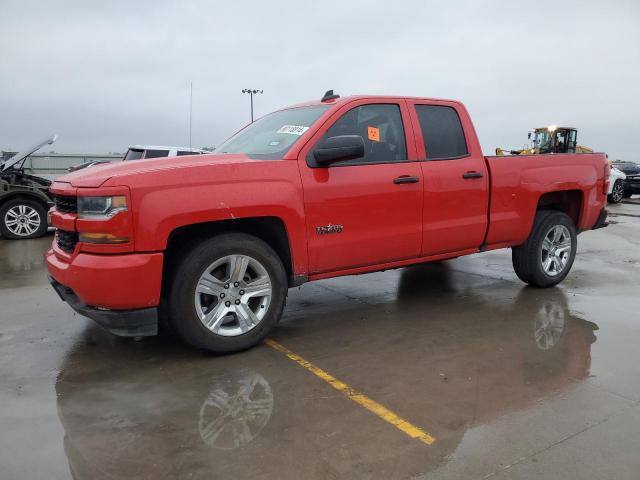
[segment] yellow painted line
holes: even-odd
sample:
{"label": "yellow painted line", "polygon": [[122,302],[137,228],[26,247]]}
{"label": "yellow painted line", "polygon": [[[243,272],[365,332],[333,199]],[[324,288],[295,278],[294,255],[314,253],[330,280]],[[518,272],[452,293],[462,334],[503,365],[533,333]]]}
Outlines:
{"label": "yellow painted line", "polygon": [[377,402],[363,394],[353,389],[346,384],[288,349],[279,343],[271,339],[266,339],[265,343],[277,351],[282,353],[295,362],[315,375],[320,378],[355,402],[397,428],[412,438],[417,439],[426,444],[431,445],[436,439],[420,428],[407,421]]}

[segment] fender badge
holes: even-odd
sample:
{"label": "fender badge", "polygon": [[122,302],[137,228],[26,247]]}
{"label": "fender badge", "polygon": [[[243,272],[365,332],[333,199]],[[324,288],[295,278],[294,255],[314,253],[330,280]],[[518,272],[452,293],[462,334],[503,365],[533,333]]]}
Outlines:
{"label": "fender badge", "polygon": [[316,227],[317,234],[320,235],[330,234],[337,233],[342,233],[343,229],[343,225],[337,224],[339,225],[328,224],[330,225]]}

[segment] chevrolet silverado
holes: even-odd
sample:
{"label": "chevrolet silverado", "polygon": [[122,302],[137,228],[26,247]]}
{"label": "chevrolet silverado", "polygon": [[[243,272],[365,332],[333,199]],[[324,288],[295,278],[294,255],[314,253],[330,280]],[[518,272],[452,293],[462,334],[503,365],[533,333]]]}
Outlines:
{"label": "chevrolet silverado", "polygon": [[501,156],[484,156],[467,110],[459,101],[401,97],[357,96],[342,98],[330,91],[321,99],[275,111],[240,130],[211,154],[130,162],[69,173],[50,186],[55,204],[49,214],[57,231],[51,249],[45,254],[51,285],[72,308],[117,334],[135,336],[154,335],[165,321],[190,345],[216,352],[229,352],[249,348],[262,340],[282,316],[288,288],[313,280],[401,267],[502,248],[511,248],[513,266],[520,280],[537,287],[551,287],[566,278],[575,259],[578,232],[605,226],[609,165],[604,153]]}

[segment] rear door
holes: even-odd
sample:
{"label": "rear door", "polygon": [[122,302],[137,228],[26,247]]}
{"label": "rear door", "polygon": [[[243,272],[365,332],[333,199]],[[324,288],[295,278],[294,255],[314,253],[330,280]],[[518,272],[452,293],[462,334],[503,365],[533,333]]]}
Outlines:
{"label": "rear door", "polygon": [[[415,150],[406,103],[401,100],[390,102],[361,100],[346,105],[333,115],[301,151],[299,162],[303,186],[310,269],[311,273],[328,272],[418,257],[422,238],[422,174]],[[333,164],[328,167],[314,167],[310,158],[314,148],[328,138],[340,135],[361,135],[365,144],[365,157]]]}
{"label": "rear door", "polygon": [[416,144],[424,179],[423,238],[421,255],[426,256],[478,248],[484,240],[487,227],[489,192],[489,173],[466,111],[457,102],[410,100],[409,104],[416,137]]}

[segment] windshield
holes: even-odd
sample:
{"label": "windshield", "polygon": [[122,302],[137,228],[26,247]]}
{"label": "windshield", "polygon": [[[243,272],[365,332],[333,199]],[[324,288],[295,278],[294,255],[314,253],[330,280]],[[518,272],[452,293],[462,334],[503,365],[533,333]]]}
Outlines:
{"label": "windshield", "polygon": [[129,149],[126,155],[125,156],[124,161],[134,160],[141,159],[143,155],[144,151],[145,150],[137,149]]}
{"label": "windshield", "polygon": [[252,158],[277,159],[282,157],[323,113],[330,107],[324,105],[320,106],[302,107],[273,112],[259,119],[234,135],[215,150],[215,154],[232,153],[243,153]]}

